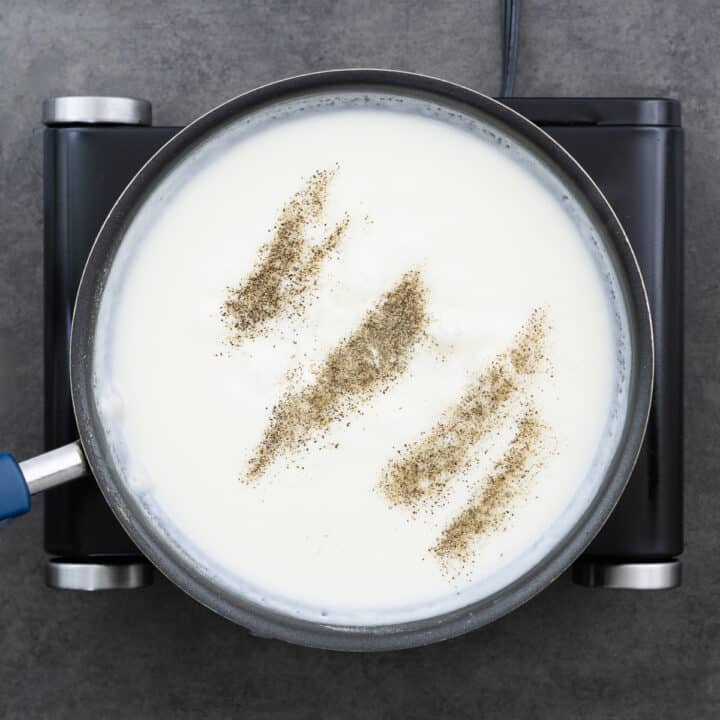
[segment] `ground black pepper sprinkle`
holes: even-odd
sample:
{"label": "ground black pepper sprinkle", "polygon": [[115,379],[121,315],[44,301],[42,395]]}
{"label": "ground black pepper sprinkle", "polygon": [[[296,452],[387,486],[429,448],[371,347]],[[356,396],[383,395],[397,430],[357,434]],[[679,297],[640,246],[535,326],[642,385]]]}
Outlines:
{"label": "ground black pepper sprinkle", "polygon": [[273,231],[272,239],[261,247],[258,260],[250,274],[238,287],[229,289],[227,298],[221,310],[221,315],[229,331],[228,339],[231,345],[238,345],[261,334],[271,320],[284,315],[301,315],[305,309],[305,298],[314,288],[324,260],[337,249],[349,226],[349,219],[347,215],[317,244],[309,244],[307,236],[309,229],[318,227],[327,202],[328,188],[336,169],[316,171],[283,208]]}
{"label": "ground black pepper sprinkle", "polygon": [[510,349],[499,355],[471,386],[457,403],[446,411],[429,433],[413,445],[403,448],[398,459],[391,462],[384,472],[380,486],[391,505],[415,507],[442,496],[450,481],[470,467],[472,450],[482,437],[502,426],[506,419],[503,414],[510,401],[518,397],[525,378],[536,372],[543,358],[543,343],[547,330],[545,312],[539,308],[534,310]]}
{"label": "ground black pepper sprinkle", "polygon": [[427,292],[417,271],[412,271],[405,274],[397,285],[381,299],[377,306],[367,313],[359,327],[330,353],[316,376],[315,382],[300,392],[289,391],[273,409],[269,425],[257,450],[250,462],[247,481],[257,480],[282,451],[298,452],[310,441],[317,442],[317,434],[351,413],[362,413],[361,405],[378,392],[382,392],[405,371],[413,348],[423,340],[427,323]]}
{"label": "ground black pepper sprinkle", "polygon": [[472,559],[473,541],[482,534],[503,529],[509,517],[511,503],[520,495],[532,473],[540,468],[543,435],[545,428],[539,418],[537,410],[531,405],[527,409],[518,423],[516,432],[507,450],[488,476],[484,477],[482,491],[473,498],[462,512],[445,528],[437,544],[432,548],[432,552],[447,566],[450,561],[468,562]]}

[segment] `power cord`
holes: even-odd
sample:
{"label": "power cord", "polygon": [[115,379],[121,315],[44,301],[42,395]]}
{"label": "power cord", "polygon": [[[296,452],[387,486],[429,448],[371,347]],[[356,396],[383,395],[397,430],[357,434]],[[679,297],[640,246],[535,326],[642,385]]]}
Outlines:
{"label": "power cord", "polygon": [[518,57],[518,47],[520,0],[504,0],[503,43],[502,83],[500,97],[509,97],[513,96]]}

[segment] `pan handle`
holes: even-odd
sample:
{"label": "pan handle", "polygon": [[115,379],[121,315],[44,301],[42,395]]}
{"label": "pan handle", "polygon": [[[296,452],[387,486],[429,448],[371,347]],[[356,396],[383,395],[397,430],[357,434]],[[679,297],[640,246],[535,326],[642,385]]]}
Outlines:
{"label": "pan handle", "polygon": [[0,454],[0,522],[23,514],[30,510],[30,496],[61,484],[88,474],[89,470],[80,443],[76,441],[22,462],[18,463],[11,454]]}

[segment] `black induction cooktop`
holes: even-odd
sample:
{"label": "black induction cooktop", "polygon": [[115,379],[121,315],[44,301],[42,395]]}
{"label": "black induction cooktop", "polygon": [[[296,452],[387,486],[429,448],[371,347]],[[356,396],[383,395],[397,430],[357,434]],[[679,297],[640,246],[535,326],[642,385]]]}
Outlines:
{"label": "black induction cooktop", "polygon": [[[656,383],[646,439],[629,485],[613,514],[574,569],[574,580],[585,585],[650,589],[675,586],[680,579],[678,555],[683,551],[682,398],[683,356],[683,142],[679,102],[664,99],[596,98],[515,98],[502,101],[538,124],[575,156],[609,199],[627,232],[645,278],[652,313],[656,347]],[[150,105],[124,107],[121,101],[98,120],[86,103],[63,105],[64,114],[46,118],[44,166],[45,222],[45,440],[48,450],[78,438],[70,399],[68,355],[72,306],[85,259],[102,221],[126,184],[149,156],[181,128],[149,126]],[[90,477],[47,491],[45,498],[45,549],[50,556],[47,579],[52,586],[78,590],[102,587],[138,587],[152,578],[145,561],[121,528]]]}

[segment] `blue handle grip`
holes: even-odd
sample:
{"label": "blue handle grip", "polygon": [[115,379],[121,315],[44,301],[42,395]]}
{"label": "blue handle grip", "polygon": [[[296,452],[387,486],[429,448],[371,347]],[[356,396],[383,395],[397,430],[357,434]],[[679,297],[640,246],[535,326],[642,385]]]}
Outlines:
{"label": "blue handle grip", "polygon": [[29,490],[21,469],[13,456],[6,453],[0,453],[0,521],[10,519],[26,513],[30,510],[31,503]]}

